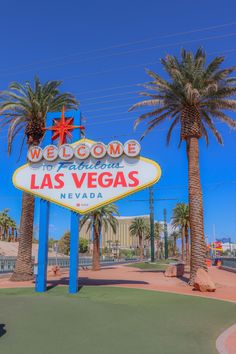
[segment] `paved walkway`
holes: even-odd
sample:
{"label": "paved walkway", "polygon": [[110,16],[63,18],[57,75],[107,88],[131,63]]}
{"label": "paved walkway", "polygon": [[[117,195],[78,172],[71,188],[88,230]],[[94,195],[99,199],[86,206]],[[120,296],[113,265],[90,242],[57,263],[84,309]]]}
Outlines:
{"label": "paved walkway", "polygon": [[[180,278],[166,278],[162,272],[147,270],[143,270],[136,268],[123,265],[115,265],[117,266],[103,267],[100,271],[96,272],[89,270],[80,270],[79,275],[79,286],[87,285],[120,286],[134,288],[140,288],[150,290],[164,291],[213,298],[236,302],[236,274],[213,267],[209,268],[209,275],[215,283],[217,288],[215,293],[201,293],[197,291],[193,291],[191,287],[187,284],[189,273]],[[26,287],[30,287],[34,286],[33,282],[13,282],[9,281],[9,278],[0,278],[0,288]],[[68,284],[68,272],[63,272],[60,277],[48,276],[48,283],[49,286],[63,285]]]}

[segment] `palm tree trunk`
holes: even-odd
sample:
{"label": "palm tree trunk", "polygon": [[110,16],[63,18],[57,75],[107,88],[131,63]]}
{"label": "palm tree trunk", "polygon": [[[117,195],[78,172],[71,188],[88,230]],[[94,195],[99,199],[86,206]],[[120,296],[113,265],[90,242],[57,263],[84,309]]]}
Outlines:
{"label": "palm tree trunk", "polygon": [[196,273],[199,268],[205,268],[205,247],[204,232],[203,213],[202,192],[200,179],[199,156],[199,149],[198,138],[194,137],[189,137],[187,140],[188,173],[189,185],[189,196],[190,218],[191,245],[190,277],[190,285],[193,285],[194,280]]}
{"label": "palm tree trunk", "polygon": [[159,249],[160,243],[158,238],[156,241],[156,258],[158,261],[159,257]]}
{"label": "palm tree trunk", "polygon": [[32,260],[32,243],[33,233],[34,211],[34,197],[30,194],[23,192],[22,207],[21,220],[20,224],[19,239],[18,254],[15,269],[10,279],[10,280],[15,281],[25,281],[33,279]]}
{"label": "palm tree trunk", "polygon": [[140,260],[143,260],[144,258],[143,242],[143,238],[142,235],[139,235],[139,242],[140,256]]}
{"label": "palm tree trunk", "polygon": [[188,226],[185,226],[185,239],[186,255],[186,260],[188,263],[189,259],[189,239]]}
{"label": "palm tree trunk", "polygon": [[92,270],[96,271],[100,270],[100,233],[98,229],[98,227],[94,226],[94,231],[93,248],[93,255]]}
{"label": "palm tree trunk", "polygon": [[174,241],[173,251],[173,255],[176,256],[176,237],[174,237],[173,243]]}
{"label": "palm tree trunk", "polygon": [[7,241],[10,242],[11,241],[11,237],[10,230],[8,227],[7,232]]}
{"label": "palm tree trunk", "polygon": [[182,227],[181,238],[181,245],[182,247],[181,258],[183,262],[185,258],[184,256],[185,250],[184,243],[185,245],[184,241],[185,233],[184,227]]}

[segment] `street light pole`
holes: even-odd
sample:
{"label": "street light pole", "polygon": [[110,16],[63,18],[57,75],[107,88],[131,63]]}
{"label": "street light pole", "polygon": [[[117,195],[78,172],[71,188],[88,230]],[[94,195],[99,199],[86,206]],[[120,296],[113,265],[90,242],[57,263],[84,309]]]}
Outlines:
{"label": "street light pole", "polygon": [[149,190],[149,196],[150,214],[150,237],[151,255],[151,262],[153,262],[155,261],[154,250],[154,202],[153,191],[153,187],[150,187]]}
{"label": "street light pole", "polygon": [[164,208],[164,233],[165,249],[165,259],[168,259],[168,239],[167,224],[166,216],[167,212],[166,213],[166,208]]}

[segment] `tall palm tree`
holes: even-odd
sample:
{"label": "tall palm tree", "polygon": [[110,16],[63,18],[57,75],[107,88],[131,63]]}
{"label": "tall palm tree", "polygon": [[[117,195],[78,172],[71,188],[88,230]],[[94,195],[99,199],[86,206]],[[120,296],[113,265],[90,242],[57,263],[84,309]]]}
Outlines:
{"label": "tall palm tree", "polygon": [[[75,98],[70,93],[60,93],[59,87],[62,81],[48,81],[44,84],[40,82],[39,78],[35,77],[33,85],[27,81],[24,85],[17,82],[10,83],[9,90],[0,92],[0,111],[3,116],[2,121],[2,126],[8,126],[8,152],[11,153],[13,141],[20,131],[24,131],[24,137],[22,143],[22,147],[26,138],[27,146],[38,145],[43,138],[46,116],[49,111],[60,111],[64,105],[67,108],[76,108],[78,104]],[[28,280],[33,278],[32,265],[32,241],[33,231],[34,209],[34,197],[30,194],[23,192],[21,218],[20,223],[19,242],[18,255],[15,270],[10,280],[17,281],[21,281]]]}
{"label": "tall palm tree", "polygon": [[142,121],[148,119],[148,127],[145,131],[142,137],[155,128],[161,123],[166,120],[171,122],[167,136],[167,143],[169,143],[172,131],[180,123],[180,145],[183,140],[186,142],[186,150],[188,162],[189,197],[191,234],[191,265],[190,284],[193,283],[196,272],[198,268],[205,268],[205,248],[203,214],[202,191],[200,180],[199,155],[199,138],[204,137],[208,145],[208,130],[210,130],[221,145],[222,143],[222,138],[215,125],[214,118],[227,124],[231,127],[235,127],[236,123],[225,111],[236,110],[236,100],[232,98],[236,92],[236,88],[233,84],[236,82],[236,78],[229,77],[234,72],[235,67],[222,69],[220,65],[224,62],[224,57],[216,57],[208,64],[206,64],[206,54],[201,48],[196,51],[196,54],[182,50],[180,59],[174,56],[168,55],[161,62],[168,77],[168,80],[163,78],[151,70],[146,71],[153,80],[148,84],[145,84],[146,91],[140,94],[149,98],[132,106],[130,110],[140,107],[152,106],[151,111],[141,114],[135,123],[135,127]]}
{"label": "tall palm tree", "polygon": [[139,247],[140,251],[140,259],[143,260],[144,256],[144,250],[143,243],[144,237],[145,237],[149,234],[148,229],[149,231],[149,226],[146,219],[144,218],[135,218],[132,222],[129,228],[129,232],[131,236],[134,236],[138,238]]}
{"label": "tall palm tree", "polygon": [[188,230],[190,225],[189,218],[189,208],[188,204],[182,203],[178,203],[174,209],[173,210],[172,224],[174,228],[179,229],[181,230],[182,254],[182,260],[184,260],[185,247],[184,246],[186,243],[186,260],[188,260],[189,256],[189,249]]}
{"label": "tall palm tree", "polygon": [[103,227],[105,232],[107,231],[109,224],[115,234],[116,232],[118,223],[116,218],[119,214],[116,205],[112,204],[108,204],[95,210],[88,213],[83,216],[80,222],[80,229],[85,225],[87,226],[87,233],[91,228],[93,231],[93,254],[92,269],[95,271],[100,270],[100,237]]}

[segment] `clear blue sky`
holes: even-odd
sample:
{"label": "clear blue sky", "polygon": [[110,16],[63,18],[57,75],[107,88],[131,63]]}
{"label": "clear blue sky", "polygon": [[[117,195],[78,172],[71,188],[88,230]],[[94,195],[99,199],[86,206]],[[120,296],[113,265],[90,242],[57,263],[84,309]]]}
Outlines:
{"label": "clear blue sky", "polygon": [[[74,93],[81,103],[81,109],[87,120],[87,137],[96,140],[110,141],[114,136],[123,142],[129,138],[139,138],[143,125],[134,133],[133,122],[138,113],[127,113],[129,106],[138,100],[136,84],[146,82],[145,66],[163,74],[159,59],[168,53],[178,54],[182,46],[189,50],[194,50],[199,46],[203,46],[211,58],[219,53],[226,56],[225,66],[236,65],[236,36],[235,1],[203,0],[194,3],[188,0],[162,2],[154,0],[112,1],[105,0],[95,1],[23,1],[15,1],[2,2],[0,28],[1,48],[0,89],[6,89],[9,82],[31,80],[37,73],[42,80],[63,79],[62,89]],[[206,148],[205,143],[201,141],[201,175],[204,197],[205,223],[205,232],[212,240],[212,225],[215,224],[217,237],[231,236],[236,242],[236,132],[232,132],[220,123],[217,128],[222,132],[224,139],[224,147],[218,146],[214,139],[210,138],[210,146]],[[165,146],[166,123],[149,135],[142,143],[142,155],[155,159],[162,166],[163,174],[161,180],[155,187],[155,198],[175,198],[179,201],[187,201],[187,170],[185,146],[177,150],[178,132],[174,135],[170,147]],[[11,182],[11,176],[14,170],[24,162],[27,149],[23,150],[22,159],[18,161],[19,146],[22,135],[16,140],[11,158],[7,156],[6,129],[0,133],[1,149],[1,174],[0,209],[9,208],[11,215],[19,221],[21,202],[21,192],[14,189]],[[120,215],[148,214],[148,202],[129,202],[128,199],[148,199],[148,191],[143,191],[118,202]],[[51,209],[50,230],[51,236],[58,238],[69,225],[69,212],[53,205]],[[163,208],[167,208],[168,220],[176,201],[156,201],[155,206],[155,217],[162,220]],[[36,225],[38,216],[38,204],[36,210]]]}

